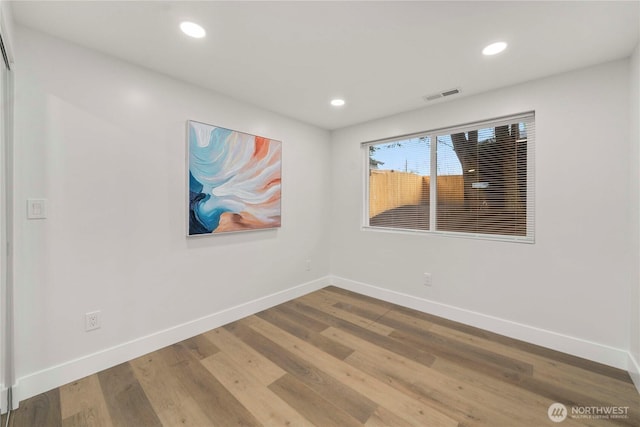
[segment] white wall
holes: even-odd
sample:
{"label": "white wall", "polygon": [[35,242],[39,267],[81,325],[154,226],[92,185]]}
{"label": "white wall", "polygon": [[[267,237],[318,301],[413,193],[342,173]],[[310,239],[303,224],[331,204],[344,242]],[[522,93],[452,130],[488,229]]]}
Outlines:
{"label": "white wall", "polygon": [[[628,231],[634,221],[628,209],[631,180],[629,153],[629,61],[623,60],[449,102],[333,132],[332,174],[333,178],[332,243],[331,269],[338,283],[375,295],[391,297],[447,315],[513,336],[625,368],[629,343],[629,313],[630,277],[636,275],[637,259],[631,257],[632,239]],[[536,112],[536,220],[535,244],[527,244],[422,235],[399,234],[361,230],[363,206],[364,164],[362,142],[523,112],[531,110]],[[433,288],[422,286],[422,272],[433,273]]]}
{"label": "white wall", "polygon": [[631,180],[632,186],[631,213],[633,221],[631,229],[634,243],[632,254],[635,267],[632,284],[632,291],[630,299],[631,307],[631,314],[630,353],[632,358],[629,363],[629,371],[639,391],[640,391],[640,265],[640,44],[638,44],[630,60],[630,114],[631,152],[629,157],[632,164],[632,175]]}
{"label": "white wall", "polygon": [[[279,300],[280,293],[299,285],[325,286],[329,269],[328,208],[330,204],[326,172],[330,159],[330,140],[327,132],[47,36],[19,26],[16,30],[15,192],[16,208],[16,332],[17,373],[21,399],[118,362],[136,353],[141,354],[213,324],[225,315],[204,323],[197,320],[243,304],[259,301],[251,309]],[[192,119],[283,141],[283,163],[282,228],[273,230],[186,239],[186,120]],[[48,220],[26,220],[26,198],[48,198]],[[87,334],[84,330],[84,312],[102,310],[102,328]],[[165,338],[147,340],[143,337],[165,330]],[[312,261],[312,271],[305,271],[307,258]]]}
{"label": "white wall", "polygon": [[[0,121],[0,412],[5,412],[8,408],[8,389],[13,382],[13,357],[11,353],[12,328],[11,291],[11,269],[10,254],[8,242],[12,240],[11,194],[12,188],[12,173],[10,160],[12,151],[12,105],[13,101],[11,75],[2,63],[0,74],[0,102],[2,106]],[[12,63],[13,18],[10,4],[4,0],[0,0],[0,31],[5,50],[10,63]]]}

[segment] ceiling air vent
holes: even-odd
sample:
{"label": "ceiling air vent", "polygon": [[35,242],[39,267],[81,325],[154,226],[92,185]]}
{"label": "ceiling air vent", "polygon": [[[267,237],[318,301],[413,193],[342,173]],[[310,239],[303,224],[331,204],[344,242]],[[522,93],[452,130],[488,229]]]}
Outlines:
{"label": "ceiling air vent", "polygon": [[439,93],[434,94],[425,96],[422,98],[427,102],[431,101],[444,97],[454,95],[460,93],[459,89],[455,88],[455,89],[446,90]]}

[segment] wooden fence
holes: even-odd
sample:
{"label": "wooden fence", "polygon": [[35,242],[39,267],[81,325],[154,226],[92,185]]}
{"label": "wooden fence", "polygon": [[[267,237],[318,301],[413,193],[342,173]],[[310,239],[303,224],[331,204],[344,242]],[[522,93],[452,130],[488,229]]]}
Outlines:
{"label": "wooden fence", "polygon": [[[369,180],[369,216],[373,217],[385,211],[402,206],[428,204],[430,197],[430,177],[404,172],[371,170]],[[464,205],[464,183],[462,175],[441,175],[437,179],[438,204],[457,205]]]}

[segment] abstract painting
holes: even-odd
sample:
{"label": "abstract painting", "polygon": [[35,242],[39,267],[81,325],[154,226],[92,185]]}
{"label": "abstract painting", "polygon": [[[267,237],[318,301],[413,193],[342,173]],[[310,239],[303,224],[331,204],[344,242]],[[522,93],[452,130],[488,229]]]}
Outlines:
{"label": "abstract painting", "polygon": [[194,121],[188,121],[189,219],[188,236],[281,227],[281,159],[282,143],[279,141],[218,127]]}

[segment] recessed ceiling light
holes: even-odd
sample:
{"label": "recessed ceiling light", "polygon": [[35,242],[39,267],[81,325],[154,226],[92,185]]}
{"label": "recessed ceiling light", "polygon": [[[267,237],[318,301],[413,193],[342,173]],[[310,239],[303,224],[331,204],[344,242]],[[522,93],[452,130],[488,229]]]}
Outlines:
{"label": "recessed ceiling light", "polygon": [[496,42],[485,47],[482,52],[483,54],[488,56],[497,54],[505,50],[507,46],[507,43],[503,42]]}
{"label": "recessed ceiling light", "polygon": [[201,38],[205,37],[206,33],[203,27],[195,23],[186,21],[180,24],[180,29],[187,35],[194,38]]}
{"label": "recessed ceiling light", "polygon": [[337,106],[336,107],[345,105],[345,101],[342,99],[334,99],[329,103],[333,106]]}

